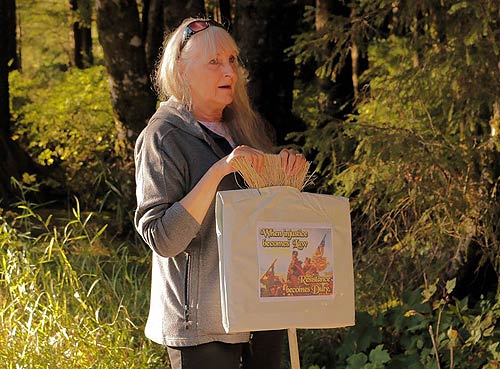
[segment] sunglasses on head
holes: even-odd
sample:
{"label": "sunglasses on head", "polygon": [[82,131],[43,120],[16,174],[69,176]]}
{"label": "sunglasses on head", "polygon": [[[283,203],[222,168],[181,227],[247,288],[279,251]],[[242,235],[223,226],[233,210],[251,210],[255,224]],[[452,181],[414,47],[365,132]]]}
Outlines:
{"label": "sunglasses on head", "polygon": [[204,20],[196,20],[188,24],[185,29],[182,38],[181,46],[180,47],[180,52],[184,48],[188,40],[194,35],[206,29],[211,26],[219,27],[227,30],[225,26],[211,19],[206,19]]}

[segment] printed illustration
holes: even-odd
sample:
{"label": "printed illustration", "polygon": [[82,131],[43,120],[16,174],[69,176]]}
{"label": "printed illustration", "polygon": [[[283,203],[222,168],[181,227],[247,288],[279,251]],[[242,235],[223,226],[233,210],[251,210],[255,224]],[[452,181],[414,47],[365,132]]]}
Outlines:
{"label": "printed illustration", "polygon": [[260,298],[267,300],[295,297],[305,298],[332,297],[334,293],[334,276],[333,263],[332,228],[324,225],[317,225],[297,226],[293,224],[273,223],[258,223],[257,234],[260,280]]}

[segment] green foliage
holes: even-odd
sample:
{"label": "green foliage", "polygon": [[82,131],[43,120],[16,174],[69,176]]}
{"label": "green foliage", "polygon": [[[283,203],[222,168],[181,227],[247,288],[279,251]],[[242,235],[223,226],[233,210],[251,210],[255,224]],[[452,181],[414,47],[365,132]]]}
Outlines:
{"label": "green foliage", "polygon": [[44,167],[45,186],[56,189],[59,194],[76,194],[86,208],[113,211],[116,223],[123,224],[129,220],[128,210],[133,200],[132,147],[123,148],[122,140],[117,134],[112,110],[106,71],[102,63],[102,51],[96,39],[97,35],[94,31],[93,53],[98,64],[85,70],[71,68],[72,39],[71,24],[77,15],[86,18],[90,15],[80,13],[90,11],[89,2],[82,3],[78,14],[71,12],[69,4],[58,1],[28,2],[22,0],[17,2],[17,11],[20,34],[19,44],[22,55],[22,70],[10,73],[9,78],[12,114],[14,119],[13,136],[38,163]]}
{"label": "green foliage", "polygon": [[84,215],[80,210],[78,200],[71,216],[64,223],[62,219],[44,218],[35,211],[32,204],[18,203],[18,214],[0,212],[0,340],[0,360],[6,368],[158,368],[165,367],[165,351],[145,338],[143,332],[148,309],[150,269],[148,265],[149,254],[131,255],[129,251],[130,245],[125,243],[117,247],[111,246],[105,232],[106,226],[95,226],[92,214]]}
{"label": "green foliage", "polygon": [[[299,37],[292,53],[301,64],[308,57],[328,69],[331,56],[340,63],[331,70],[338,70],[344,61],[338,54],[349,53],[348,44],[355,41],[361,52],[367,58],[368,68],[361,77],[362,90],[351,114],[341,119],[334,113],[323,110],[313,96],[323,91],[302,89],[296,93],[297,111],[306,120],[310,128],[304,134],[295,135],[305,143],[305,149],[315,155],[320,190],[350,197],[353,210],[353,227],[355,246],[358,296],[366,307],[396,298],[406,289],[412,289],[420,284],[423,276],[431,280],[441,276],[454,276],[473,254],[480,254],[483,262],[488,260],[500,274],[500,246],[497,221],[500,215],[498,188],[500,180],[500,145],[498,133],[500,94],[500,71],[498,67],[500,36],[498,3],[486,0],[404,3],[359,0],[351,3],[354,15],[334,25],[336,17],[332,17],[328,37],[321,29]],[[330,48],[330,54],[322,55],[314,50]],[[339,24],[349,36],[339,34]],[[306,40],[313,41],[309,47]]]}
{"label": "green foliage", "polygon": [[438,289],[435,284],[425,288],[405,293],[399,305],[376,314],[356,313],[356,326],[340,330],[303,330],[299,332],[302,366],[307,368],[366,369],[382,368],[393,369],[407,368],[416,369],[450,368],[496,368],[500,359],[500,296],[490,299],[483,299],[473,308],[469,308],[467,299],[460,301],[449,297],[448,293],[452,292],[453,281],[449,281],[447,289]]}
{"label": "green foliage", "polygon": [[[22,142],[32,156],[42,165],[51,169],[53,179],[68,187],[73,193],[77,193],[87,206],[103,208],[120,211],[131,201],[133,189],[133,179],[129,172],[132,166],[131,152],[124,153],[120,150],[115,150],[116,132],[113,118],[106,72],[104,66],[96,66],[83,70],[71,69],[66,72],[42,69],[35,76],[14,72],[10,74],[11,93],[16,121],[15,138]],[[54,181],[50,185],[58,185]]]}
{"label": "green foliage", "polygon": [[288,51],[294,56],[295,62],[299,67],[303,65],[309,65],[315,62],[320,62],[315,72],[316,76],[320,78],[328,78],[335,80],[337,75],[340,71],[348,56],[347,48],[350,41],[351,33],[347,30],[350,26],[349,18],[337,15],[332,15],[330,19],[318,31],[313,27],[315,24],[316,8],[312,6],[306,6],[305,10],[304,19],[305,23],[312,25],[309,29],[295,36],[295,43]]}
{"label": "green foliage", "polygon": [[[100,157],[101,161],[110,149],[110,145],[113,141],[112,136],[114,127],[105,69],[101,65],[84,70],[72,69],[64,73],[39,73],[33,78],[17,72],[12,73],[10,82],[13,103],[17,118],[16,124],[17,134],[26,141],[31,152],[41,165],[51,165],[57,162],[66,162],[71,181],[85,165],[96,165],[92,157]],[[91,171],[96,169],[91,167]]]}

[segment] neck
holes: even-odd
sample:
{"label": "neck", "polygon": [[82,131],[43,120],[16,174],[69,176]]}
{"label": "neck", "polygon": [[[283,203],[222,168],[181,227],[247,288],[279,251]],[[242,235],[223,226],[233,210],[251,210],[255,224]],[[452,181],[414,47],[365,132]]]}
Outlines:
{"label": "neck", "polygon": [[213,109],[201,107],[193,106],[193,108],[192,113],[195,118],[200,121],[211,122],[221,122],[222,120],[222,109]]}

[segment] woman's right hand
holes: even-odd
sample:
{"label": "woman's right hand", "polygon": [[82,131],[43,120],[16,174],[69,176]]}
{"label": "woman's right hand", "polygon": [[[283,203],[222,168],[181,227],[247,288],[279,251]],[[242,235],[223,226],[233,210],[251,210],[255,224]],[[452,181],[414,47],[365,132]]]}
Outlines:
{"label": "woman's right hand", "polygon": [[241,157],[245,157],[251,165],[257,172],[261,171],[264,165],[264,152],[246,145],[240,145],[233,149],[231,153],[219,161],[222,166],[222,171],[224,175],[232,173],[236,171],[234,167],[235,158]]}
{"label": "woman's right hand", "polygon": [[181,205],[188,211],[199,224],[201,224],[212,202],[220,182],[224,176],[236,171],[233,165],[236,158],[241,157],[245,157],[257,171],[261,170],[264,164],[264,154],[262,151],[243,145],[235,148],[231,153],[214,164],[187,195],[180,200]]}

